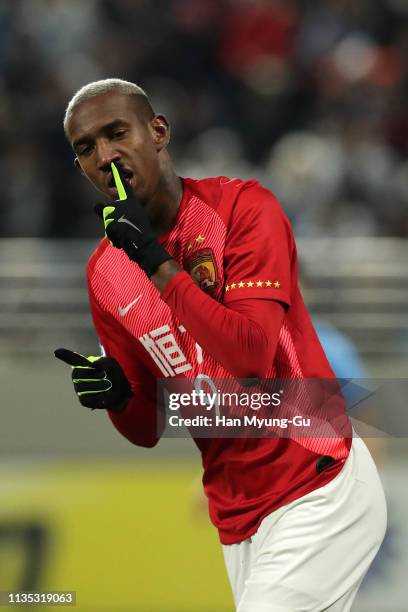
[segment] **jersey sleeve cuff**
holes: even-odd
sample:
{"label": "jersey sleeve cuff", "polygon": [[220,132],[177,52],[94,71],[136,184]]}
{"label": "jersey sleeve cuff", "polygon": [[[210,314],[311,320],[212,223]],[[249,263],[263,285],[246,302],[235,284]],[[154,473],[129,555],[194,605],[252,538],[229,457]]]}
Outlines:
{"label": "jersey sleeve cuff", "polygon": [[171,279],[162,292],[161,295],[162,300],[166,302],[173,291],[178,287],[186,287],[192,284],[196,285],[195,284],[190,275],[185,271],[180,271]]}

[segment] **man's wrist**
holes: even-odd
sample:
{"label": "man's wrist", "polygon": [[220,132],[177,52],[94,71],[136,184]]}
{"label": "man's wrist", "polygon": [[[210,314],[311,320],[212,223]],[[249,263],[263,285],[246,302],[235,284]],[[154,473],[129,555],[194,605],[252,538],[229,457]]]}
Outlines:
{"label": "man's wrist", "polygon": [[179,265],[173,258],[169,260],[164,262],[160,265],[155,273],[151,276],[151,280],[156,287],[161,294],[172,279],[175,275],[182,271],[182,269]]}
{"label": "man's wrist", "polygon": [[113,406],[112,406],[107,409],[111,412],[119,413],[124,411],[130,399],[130,397],[128,397],[123,400],[122,400],[120,404]]}

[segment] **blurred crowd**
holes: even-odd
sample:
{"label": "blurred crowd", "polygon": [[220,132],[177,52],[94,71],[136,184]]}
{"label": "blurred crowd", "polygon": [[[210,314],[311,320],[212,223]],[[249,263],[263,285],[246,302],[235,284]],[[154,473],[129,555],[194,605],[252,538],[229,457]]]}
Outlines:
{"label": "blurred crowd", "polygon": [[402,0],[0,0],[0,176],[3,186],[1,236],[90,237],[100,233],[92,211],[96,194],[75,172],[72,152],[63,135],[62,122],[65,106],[77,88],[90,81],[114,76],[137,82],[149,93],[156,111],[167,115],[173,127],[171,151],[180,175],[196,177],[225,175],[259,179],[279,197],[298,235],[361,236],[408,236],[408,1]]}

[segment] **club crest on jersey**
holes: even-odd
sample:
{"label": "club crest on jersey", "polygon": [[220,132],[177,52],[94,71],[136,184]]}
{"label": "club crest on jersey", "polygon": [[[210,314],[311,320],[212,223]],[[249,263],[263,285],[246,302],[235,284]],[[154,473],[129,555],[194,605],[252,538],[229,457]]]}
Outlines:
{"label": "club crest on jersey", "polygon": [[195,252],[185,260],[185,266],[192,278],[200,288],[207,293],[213,294],[218,287],[219,283],[215,261],[212,250],[207,248]]}

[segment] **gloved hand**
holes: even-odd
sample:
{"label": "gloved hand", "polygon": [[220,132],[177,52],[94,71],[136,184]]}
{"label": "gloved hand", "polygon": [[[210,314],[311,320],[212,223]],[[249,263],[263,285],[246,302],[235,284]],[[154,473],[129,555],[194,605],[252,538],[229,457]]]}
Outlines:
{"label": "gloved hand", "polygon": [[130,385],[120,365],[113,357],[87,357],[64,348],[59,348],[54,351],[55,356],[72,367],[72,375],[75,391],[81,404],[86,407],[93,409],[108,409],[114,411],[120,411],[132,394]]}
{"label": "gloved hand", "polygon": [[153,275],[162,263],[172,258],[157,239],[144,208],[127,184],[125,180],[122,180],[118,170],[112,161],[111,167],[119,197],[112,205],[98,204],[94,207],[95,211],[104,221],[106,235],[115,247],[123,249],[131,260],[137,263],[145,272],[149,278]]}

